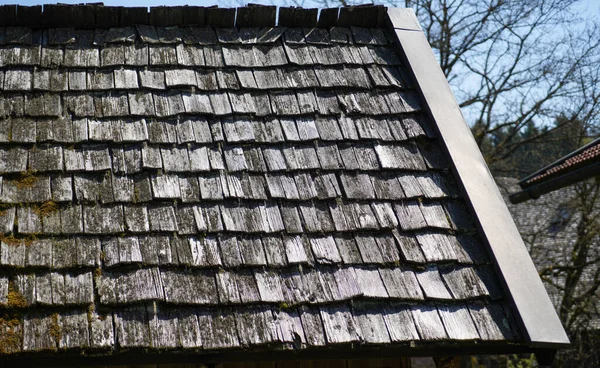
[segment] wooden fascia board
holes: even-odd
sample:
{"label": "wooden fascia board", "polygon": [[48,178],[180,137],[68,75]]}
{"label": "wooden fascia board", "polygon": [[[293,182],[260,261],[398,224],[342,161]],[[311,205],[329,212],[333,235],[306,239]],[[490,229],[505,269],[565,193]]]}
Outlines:
{"label": "wooden fascia board", "polygon": [[467,202],[472,210],[480,233],[489,247],[490,254],[494,260],[496,270],[503,282],[513,305],[513,310],[521,326],[522,331],[529,346],[543,348],[558,348],[568,346],[569,340],[500,193],[456,101],[445,76],[439,66],[437,61],[412,9],[389,8],[387,14],[407,66],[425,103],[425,108],[436,127],[452,164],[455,175]]}
{"label": "wooden fascia board", "polygon": [[237,349],[215,352],[209,352],[200,350],[191,352],[182,351],[174,352],[165,351],[161,352],[150,352],[142,348],[131,349],[126,351],[104,355],[63,353],[50,351],[30,353],[17,356],[0,356],[0,367],[71,367],[94,366],[154,365],[169,364],[201,364],[209,367],[224,363],[296,361],[304,360],[308,361],[342,359],[346,360],[409,357],[436,357],[513,354],[533,352],[537,354],[546,350],[538,350],[522,345],[510,344],[502,341],[486,342],[478,342],[466,341],[460,342],[438,341],[430,341],[426,343],[412,342],[418,345],[414,346],[409,343],[402,345],[383,345],[379,344],[365,345],[342,344],[334,347],[316,347],[298,350],[293,349],[275,350],[270,350],[268,345],[247,350]]}

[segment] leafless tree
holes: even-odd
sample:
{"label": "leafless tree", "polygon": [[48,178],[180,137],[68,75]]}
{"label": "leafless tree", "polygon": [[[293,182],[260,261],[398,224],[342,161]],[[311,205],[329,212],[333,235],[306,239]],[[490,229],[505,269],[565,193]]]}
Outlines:
{"label": "leafless tree", "polygon": [[507,1],[503,0],[416,0],[405,2],[414,8],[432,47],[436,51],[440,65],[453,88],[465,116],[473,128],[475,138],[493,171],[502,172],[510,167],[511,154],[523,143],[543,139],[546,132],[520,140],[519,134],[528,123],[537,126],[548,124],[560,114],[567,116],[565,123],[576,119],[589,126],[595,124],[600,100],[600,86],[599,81],[600,39],[598,26],[577,13],[580,3],[574,0]]}
{"label": "leafless tree", "polygon": [[[595,367],[600,365],[600,354],[595,347],[600,343],[600,307],[597,302],[600,297],[600,183],[592,180],[543,196],[537,200],[514,205],[509,204],[509,208],[563,323],[571,338],[573,345],[572,349],[562,352],[558,357],[557,366],[565,366]],[[506,194],[517,190],[516,180],[502,178],[497,180],[502,191]]]}

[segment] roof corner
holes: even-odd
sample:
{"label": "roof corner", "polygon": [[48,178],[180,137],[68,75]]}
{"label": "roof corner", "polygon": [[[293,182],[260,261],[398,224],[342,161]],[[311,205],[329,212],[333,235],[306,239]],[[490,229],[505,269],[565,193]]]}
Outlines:
{"label": "roof corner", "polygon": [[399,29],[421,31],[422,29],[418,20],[412,8],[388,8],[387,13],[393,29]]}

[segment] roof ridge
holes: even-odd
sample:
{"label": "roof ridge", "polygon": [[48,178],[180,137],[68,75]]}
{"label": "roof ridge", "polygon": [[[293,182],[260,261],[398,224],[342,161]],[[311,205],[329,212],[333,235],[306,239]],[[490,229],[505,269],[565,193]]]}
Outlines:
{"label": "roof ridge", "polygon": [[314,27],[353,26],[369,28],[383,27],[387,7],[380,5],[366,5],[324,9],[292,7],[281,7],[251,4],[245,7],[229,8],[190,6],[127,7],[121,6],[105,6],[101,3],[91,3],[78,5],[56,4],[39,5],[35,6],[5,5],[0,6],[0,27],[13,26],[36,27],[60,27],[88,29],[118,27],[141,25],[166,26],[199,25],[208,25],[218,27]]}

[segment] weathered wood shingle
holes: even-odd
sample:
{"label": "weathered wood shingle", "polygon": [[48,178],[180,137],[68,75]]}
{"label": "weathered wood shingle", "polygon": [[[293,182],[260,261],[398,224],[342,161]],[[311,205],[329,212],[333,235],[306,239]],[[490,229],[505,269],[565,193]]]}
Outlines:
{"label": "weathered wood shingle", "polygon": [[[236,11],[231,9],[185,8],[122,9],[94,6],[86,30],[55,26],[0,30],[0,254],[0,343],[4,332],[3,315],[14,310],[21,319],[11,327],[19,336],[13,347],[0,346],[0,352],[8,354],[51,350],[105,354],[136,347],[148,351],[226,352],[242,349],[306,349],[357,344],[406,347],[408,342],[504,340],[516,337],[503,308],[507,298],[489,269],[490,262],[444,156],[441,143],[398,52],[381,29],[350,14],[330,11],[323,11],[317,28],[317,10],[281,9],[277,27],[273,7],[242,7]],[[50,12],[71,9],[63,5]]]}

